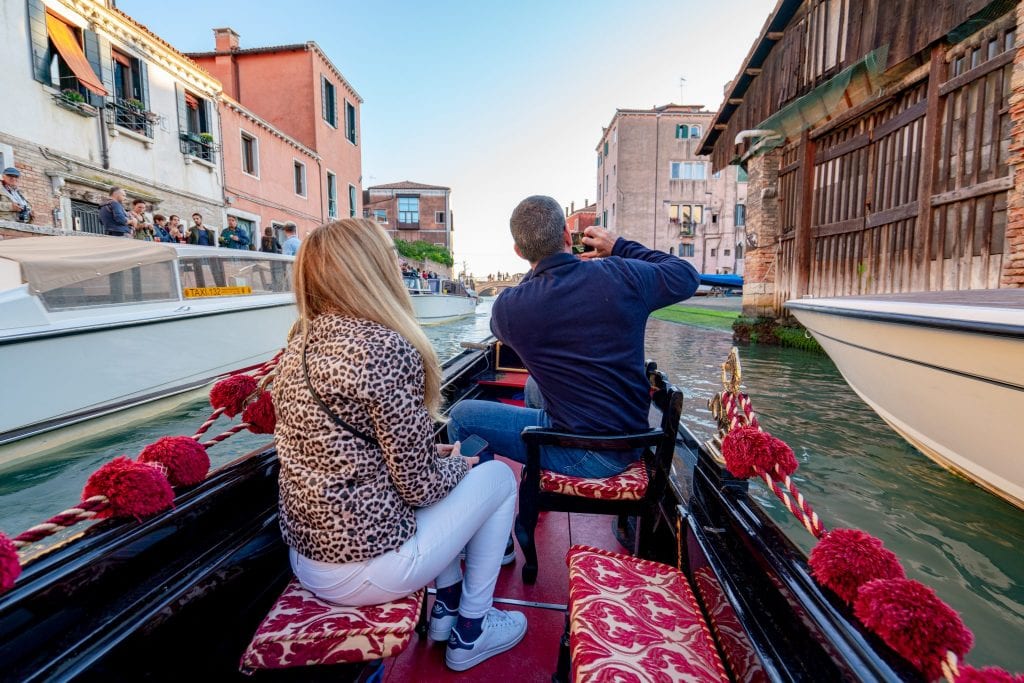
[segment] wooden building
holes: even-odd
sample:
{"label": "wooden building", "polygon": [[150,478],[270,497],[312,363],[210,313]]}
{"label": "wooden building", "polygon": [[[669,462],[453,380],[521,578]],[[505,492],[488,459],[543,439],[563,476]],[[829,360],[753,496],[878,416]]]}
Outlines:
{"label": "wooden building", "polygon": [[747,315],[781,315],[783,302],[794,297],[1024,286],[1024,198],[1018,178],[1024,179],[1020,152],[1024,144],[1024,53],[1019,38],[1024,9],[1014,0],[779,0],[738,72],[699,148],[711,157],[715,171],[737,162],[749,172],[744,310]]}

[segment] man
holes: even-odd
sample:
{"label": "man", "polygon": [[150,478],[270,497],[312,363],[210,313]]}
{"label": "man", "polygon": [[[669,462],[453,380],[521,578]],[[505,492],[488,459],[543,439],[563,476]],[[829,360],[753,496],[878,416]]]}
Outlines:
{"label": "man", "polygon": [[221,233],[219,240],[220,246],[233,249],[248,249],[250,241],[248,234],[238,226],[236,216],[227,216],[227,227]]}
{"label": "man", "polygon": [[134,238],[139,240],[148,241],[155,241],[155,235],[152,225],[147,221],[146,212],[147,205],[144,200],[138,199],[132,202],[132,209],[129,215],[129,221],[134,227]]}
{"label": "man", "polygon": [[196,213],[192,214],[193,226],[188,229],[188,244],[204,246],[216,246],[214,231],[204,226],[202,214]]}
{"label": "man", "polygon": [[295,256],[300,246],[301,241],[296,235],[297,227],[295,223],[291,222],[286,222],[283,227],[286,237],[283,247],[282,254]]}
{"label": "man", "polygon": [[[532,196],[518,204],[510,222],[516,253],[530,263],[532,269],[516,287],[504,291],[492,306],[491,329],[496,337],[516,351],[531,374],[543,399],[543,408],[526,408],[481,401],[462,401],[453,409],[447,431],[452,442],[476,433],[488,442],[490,451],[524,463],[527,453],[519,434],[526,426],[542,426],[582,435],[620,434],[647,430],[650,399],[644,364],[644,337],[647,318],[651,312],[694,295],[700,279],[697,272],[688,262],[619,237],[599,227],[587,227],[583,243],[595,249],[578,257],[572,252],[572,238],[560,204],[550,197]],[[542,450],[542,468],[574,476],[606,477],[622,472],[639,454],[548,447]]]}
{"label": "man", "polygon": [[117,237],[131,237],[133,232],[132,221],[125,210],[126,192],[122,188],[114,187],[110,190],[108,200],[101,207],[99,211],[99,220],[107,235]]}
{"label": "man", "polygon": [[3,170],[2,180],[0,180],[0,219],[27,223],[31,222],[34,215],[28,201],[18,189],[21,173],[16,167],[8,167]]}

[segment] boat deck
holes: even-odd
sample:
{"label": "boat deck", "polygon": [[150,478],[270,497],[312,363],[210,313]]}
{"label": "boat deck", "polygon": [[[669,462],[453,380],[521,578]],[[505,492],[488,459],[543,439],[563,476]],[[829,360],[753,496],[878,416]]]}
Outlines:
{"label": "boat deck", "polygon": [[1001,288],[1003,289],[933,291],[837,297],[845,301],[870,301],[946,305],[994,308],[1024,309],[1024,288]]}
{"label": "boat deck", "polygon": [[[386,661],[383,681],[396,683],[404,681],[484,681],[507,680],[520,682],[549,681],[556,668],[559,644],[565,625],[565,608],[568,596],[568,572],[564,557],[572,544],[583,544],[618,552],[626,552],[613,535],[613,516],[544,512],[540,517],[536,532],[539,571],[536,584],[526,586],[521,579],[522,555],[518,548],[516,563],[502,568],[495,593],[496,608],[524,611],[529,625],[525,639],[512,650],[492,658],[466,672],[458,673],[447,669],[444,663],[445,646],[416,635],[406,650],[395,659]],[[506,460],[518,476],[521,466]]]}

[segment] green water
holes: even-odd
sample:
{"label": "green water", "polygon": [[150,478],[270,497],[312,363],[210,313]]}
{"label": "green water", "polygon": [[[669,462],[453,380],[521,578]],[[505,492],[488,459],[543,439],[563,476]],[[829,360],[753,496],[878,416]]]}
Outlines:
{"label": "green water", "polygon": [[[959,612],[975,635],[975,645],[966,660],[975,666],[996,665],[1024,673],[1024,557],[1017,549],[1024,547],[1024,513],[934,464],[903,441],[852,393],[827,357],[788,349],[753,347],[742,349],[745,385],[766,429],[790,443],[802,464],[794,479],[828,527],[858,527],[881,538],[902,560],[909,576],[930,586]],[[0,474],[0,531],[13,535],[77,501],[86,477],[103,462],[119,454],[136,455],[142,447],[165,434],[189,434],[208,416],[209,407],[201,401],[139,427],[60,449],[33,466]],[[731,346],[729,333],[651,319],[648,330],[647,353],[687,392],[683,420],[701,439],[711,435],[715,426],[705,402],[719,387],[720,366]],[[488,334],[489,301],[483,302],[474,317],[426,330],[442,359],[459,352],[459,341],[484,339]],[[810,550],[812,539],[765,489],[755,483],[751,493],[803,549]],[[266,443],[268,438],[245,433],[210,449],[214,468]],[[223,418],[210,431],[215,434],[231,423]]]}

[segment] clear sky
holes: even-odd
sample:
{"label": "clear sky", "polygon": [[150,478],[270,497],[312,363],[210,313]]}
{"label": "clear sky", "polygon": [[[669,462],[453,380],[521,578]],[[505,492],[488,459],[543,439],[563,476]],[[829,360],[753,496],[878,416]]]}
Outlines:
{"label": "clear sky", "polygon": [[[119,7],[184,52],[213,50],[213,27],[229,26],[240,34],[241,48],[316,41],[362,96],[363,186],[406,180],[452,187],[455,257],[478,276],[497,271],[523,272],[529,267],[512,252],[507,220],[517,202],[530,194],[550,194],[565,206],[596,197],[596,143],[617,108],[646,108],[681,100],[715,110],[775,0],[587,0],[455,1],[329,2],[325,0],[173,0],[118,0]],[[687,79],[681,96],[680,78]]]}

